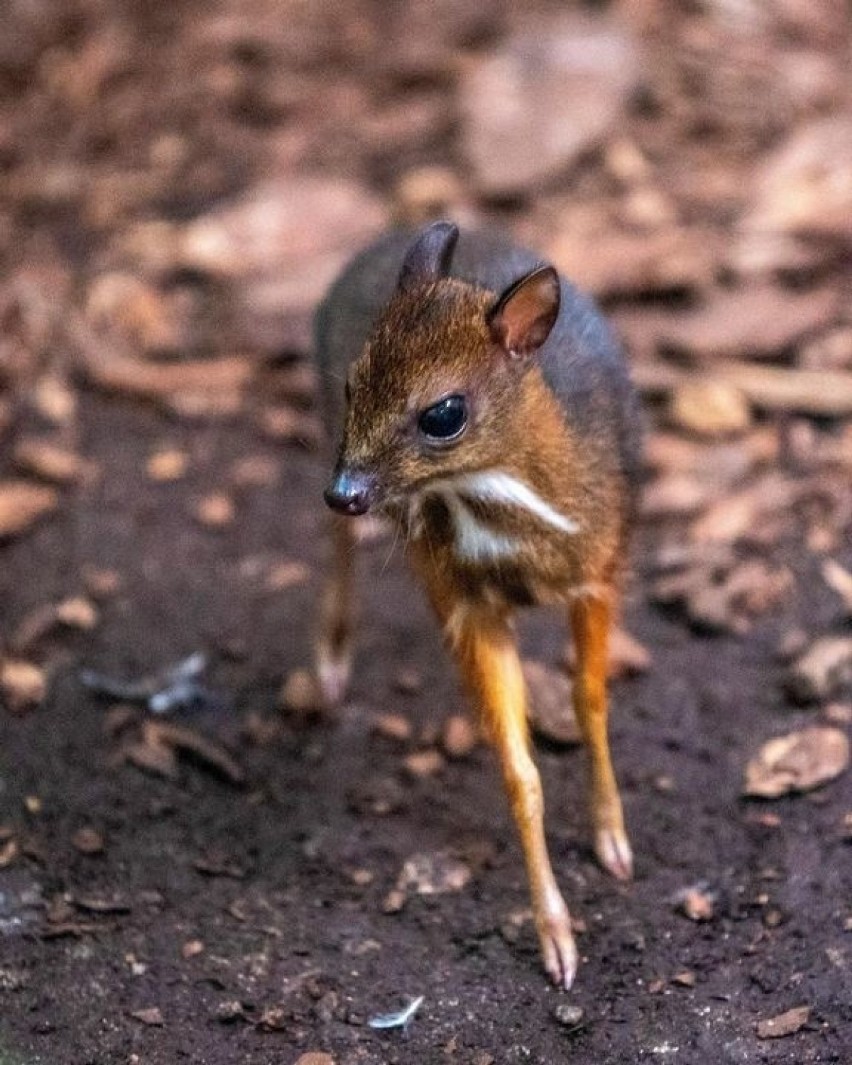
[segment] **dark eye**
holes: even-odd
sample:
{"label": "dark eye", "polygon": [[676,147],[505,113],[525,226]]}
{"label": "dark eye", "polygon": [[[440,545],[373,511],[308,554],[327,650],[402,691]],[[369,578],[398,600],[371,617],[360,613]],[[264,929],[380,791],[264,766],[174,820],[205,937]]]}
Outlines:
{"label": "dark eye", "polygon": [[459,437],[467,425],[467,404],[463,395],[450,395],[420,413],[418,421],[418,425],[421,432],[429,441],[447,442]]}

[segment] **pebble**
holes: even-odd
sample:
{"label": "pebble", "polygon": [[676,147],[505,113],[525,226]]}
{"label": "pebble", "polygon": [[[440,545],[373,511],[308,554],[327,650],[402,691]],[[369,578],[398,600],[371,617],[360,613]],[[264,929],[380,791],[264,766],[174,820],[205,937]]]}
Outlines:
{"label": "pebble", "polygon": [[279,701],[283,709],[298,715],[303,714],[319,709],[320,705],[320,700],[315,681],[313,676],[309,670],[302,668],[298,668],[290,672],[282,685]]}
{"label": "pebble", "polygon": [[408,741],[412,734],[412,727],[410,721],[401,714],[393,713],[384,713],[376,717],[373,727],[377,734],[389,739],[402,743]]}
{"label": "pebble", "polygon": [[95,628],[99,618],[97,610],[91,601],[81,596],[77,596],[61,601],[56,608],[56,618],[60,623],[72,628],[89,631]]}
{"label": "pebble", "polygon": [[94,855],[102,853],[105,848],[104,840],[102,834],[90,826],[84,826],[77,830],[72,837],[72,844],[78,852],[87,855]]}
{"label": "pebble", "polygon": [[403,765],[407,774],[415,779],[425,779],[436,775],[444,766],[444,760],[440,752],[434,749],[430,749],[409,754],[403,761]]}
{"label": "pebble", "polygon": [[419,670],[412,666],[404,666],[399,669],[394,678],[393,683],[394,689],[401,693],[408,695],[415,694],[421,690],[423,686],[423,680]]}
{"label": "pebble", "polygon": [[410,170],[401,177],[395,189],[396,210],[401,220],[409,225],[419,225],[437,217],[456,215],[455,208],[465,198],[460,178],[450,169],[444,166],[432,165]]}
{"label": "pebble", "polygon": [[7,708],[14,713],[22,713],[39,705],[46,698],[47,682],[45,671],[34,664],[20,660],[7,660],[0,668],[0,690]]}
{"label": "pebble", "polygon": [[572,1029],[577,1027],[582,1023],[584,1016],[584,1010],[578,1005],[568,1002],[561,1002],[554,1008],[553,1015],[557,1022],[567,1028]]}
{"label": "pebble", "polygon": [[185,452],[175,449],[170,449],[157,452],[148,459],[146,466],[146,472],[150,480],[163,483],[175,481],[181,479],[187,472],[189,460]]}
{"label": "pebble", "polygon": [[441,745],[444,752],[450,759],[462,759],[470,755],[477,746],[479,737],[476,728],[466,715],[459,714],[449,716],[444,723],[441,735]]}
{"label": "pebble", "polygon": [[200,499],[195,509],[195,516],[200,523],[208,527],[222,527],[233,521],[235,514],[234,503],[228,495],[220,492],[213,492]]}

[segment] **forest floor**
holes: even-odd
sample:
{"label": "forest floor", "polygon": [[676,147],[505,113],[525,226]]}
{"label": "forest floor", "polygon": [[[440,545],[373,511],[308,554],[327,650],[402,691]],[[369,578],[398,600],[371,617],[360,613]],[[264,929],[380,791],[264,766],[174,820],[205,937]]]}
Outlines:
{"label": "forest floor", "polygon": [[[64,18],[36,19],[40,3],[17,4],[0,55],[0,234],[2,241],[0,404],[0,1046],[1,1065],[456,1063],[846,1063],[852,1053],[852,775],[845,769],[852,712],[852,297],[849,286],[852,151],[844,73],[843,5],[778,4],[761,24],[731,28],[711,4],[668,18],[666,4],[593,7],[593,23],[566,23],[565,4],[484,5],[393,4],[385,17],[370,4],[178,4],[118,13],[104,0],[73,0]],[[342,259],[393,219],[417,222],[435,212],[515,231],[598,296],[624,334],[648,411],[647,485],[626,588],[623,627],[642,647],[611,685],[613,750],[637,865],[633,883],[617,884],[596,866],[588,843],[584,751],[537,738],[552,859],[576,925],[582,962],[571,992],[556,991],[541,972],[521,857],[492,754],[452,718],[465,710],[452,668],[394,537],[372,532],[361,546],[362,613],[352,695],[333,717],[299,710],[324,557],[321,458],[309,361],[311,308]],[[534,140],[527,154],[545,169],[508,176],[476,141],[490,59],[528,53],[524,33],[539,42],[595,36],[601,110],[586,141],[547,162]],[[99,696],[80,681],[84,669],[122,680],[163,671],[198,651],[208,656],[199,705],[156,716],[137,701]],[[561,618],[545,613],[522,621],[523,652],[558,674],[567,642]],[[776,798],[746,796],[746,768],[769,740],[785,735],[798,751],[765,771]],[[376,1030],[367,1021],[423,998],[407,1026]],[[623,49],[637,50],[633,82],[624,82]]]}

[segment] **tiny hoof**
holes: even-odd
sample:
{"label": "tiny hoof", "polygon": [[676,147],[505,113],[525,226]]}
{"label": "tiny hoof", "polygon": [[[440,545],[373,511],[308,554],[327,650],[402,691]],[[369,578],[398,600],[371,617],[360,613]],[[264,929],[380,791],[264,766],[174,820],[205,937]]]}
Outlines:
{"label": "tiny hoof", "polygon": [[578,966],[578,954],[569,919],[566,914],[565,919],[545,921],[539,931],[544,967],[554,984],[568,990],[572,986]]}
{"label": "tiny hoof", "polygon": [[633,862],[632,851],[626,835],[623,829],[602,829],[597,831],[595,839],[595,852],[600,863],[612,876],[621,881],[629,881],[633,875]]}
{"label": "tiny hoof", "polygon": [[318,648],[316,656],[316,678],[321,696],[326,706],[330,708],[336,707],[343,701],[349,684],[351,669],[351,658],[347,655],[331,655],[325,648]]}

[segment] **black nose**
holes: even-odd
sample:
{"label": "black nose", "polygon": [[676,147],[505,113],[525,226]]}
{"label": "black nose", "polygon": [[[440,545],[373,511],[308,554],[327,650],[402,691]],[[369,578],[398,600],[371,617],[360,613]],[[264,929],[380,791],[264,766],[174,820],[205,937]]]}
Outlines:
{"label": "black nose", "polygon": [[324,498],[328,506],[339,513],[354,516],[366,514],[375,499],[376,481],[371,474],[359,470],[339,469],[335,473],[331,482],[324,492]]}

